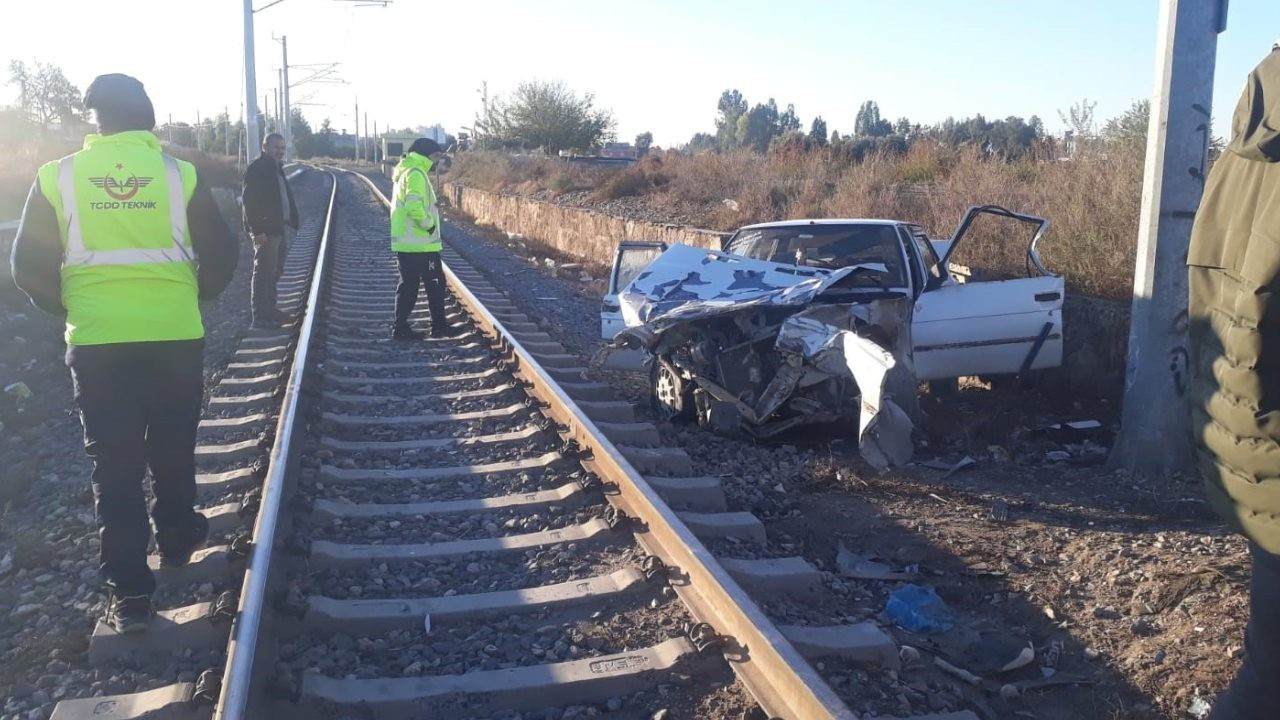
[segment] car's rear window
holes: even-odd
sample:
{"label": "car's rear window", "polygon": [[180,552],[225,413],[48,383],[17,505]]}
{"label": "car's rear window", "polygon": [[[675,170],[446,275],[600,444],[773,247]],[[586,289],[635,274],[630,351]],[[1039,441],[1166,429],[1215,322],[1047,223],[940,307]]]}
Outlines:
{"label": "car's rear window", "polygon": [[853,265],[884,265],[885,273],[876,273],[875,284],[891,287],[900,287],[906,284],[899,238],[895,226],[869,224],[847,225],[828,224],[748,229],[739,231],[726,246],[725,251],[754,259],[773,262],[831,269],[837,269]]}

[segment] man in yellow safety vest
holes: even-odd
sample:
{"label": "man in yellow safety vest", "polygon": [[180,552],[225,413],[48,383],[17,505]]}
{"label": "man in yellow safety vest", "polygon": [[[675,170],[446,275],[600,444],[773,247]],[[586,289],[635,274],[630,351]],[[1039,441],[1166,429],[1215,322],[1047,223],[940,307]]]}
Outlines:
{"label": "man in yellow safety vest", "polygon": [[457,334],[446,319],[444,306],[445,282],[440,255],[442,248],[442,228],[435,192],[427,176],[433,165],[432,157],[441,151],[439,144],[429,138],[421,138],[414,141],[393,172],[394,187],[390,220],[391,247],[397,256],[400,278],[396,293],[394,323],[391,336],[399,340],[419,340],[423,335],[411,326],[410,317],[417,300],[419,285],[426,285],[433,337],[445,337]]}
{"label": "man in yellow safety vest", "polygon": [[153,614],[151,597],[156,585],[146,557],[151,533],[143,481],[149,467],[154,500],[149,511],[162,566],[182,565],[206,540],[210,526],[195,509],[195,443],[203,396],[203,326],[198,301],[215,298],[229,283],[238,260],[238,244],[221,217],[208,186],[199,179],[194,165],[165,154],[154,133],[154,109],[141,83],[130,76],[113,74],[97,77],[85,92],[84,105],[95,111],[99,134],[87,136],[82,151],[42,166],[29,193],[11,257],[14,280],[39,308],[65,317],[66,357],[84,430],[86,452],[93,462],[92,482],[101,542],[100,571],[110,592],[104,621],[119,633],[143,631]]}

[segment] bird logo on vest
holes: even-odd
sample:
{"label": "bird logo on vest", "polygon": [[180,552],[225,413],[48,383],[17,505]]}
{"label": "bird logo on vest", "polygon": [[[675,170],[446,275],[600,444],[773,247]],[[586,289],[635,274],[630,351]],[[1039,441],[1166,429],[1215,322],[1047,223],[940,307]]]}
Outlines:
{"label": "bird logo on vest", "polygon": [[[128,179],[122,182],[115,179],[109,172],[106,176],[88,178],[90,182],[101,189],[114,200],[120,201],[131,200],[143,188],[147,187],[152,181],[153,177],[140,177],[131,173]],[[116,169],[122,169],[119,164]]]}

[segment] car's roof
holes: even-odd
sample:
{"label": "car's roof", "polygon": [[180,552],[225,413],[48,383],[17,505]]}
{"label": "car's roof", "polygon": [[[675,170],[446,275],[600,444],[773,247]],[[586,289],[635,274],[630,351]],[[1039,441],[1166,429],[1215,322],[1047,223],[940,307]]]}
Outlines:
{"label": "car's roof", "polygon": [[755,224],[742,227],[740,230],[818,225],[888,225],[911,224],[904,221],[880,219],[851,219],[823,218],[821,219],[798,219]]}

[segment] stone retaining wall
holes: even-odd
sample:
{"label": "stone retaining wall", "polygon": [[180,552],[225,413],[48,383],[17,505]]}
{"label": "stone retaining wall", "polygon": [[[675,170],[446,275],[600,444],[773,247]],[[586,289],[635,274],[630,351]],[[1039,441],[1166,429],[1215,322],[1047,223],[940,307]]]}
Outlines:
{"label": "stone retaining wall", "polygon": [[719,249],[721,240],[729,234],[683,226],[630,220],[594,211],[560,206],[556,204],[515,195],[495,193],[444,182],[443,193],[454,208],[475,219],[478,224],[494,226],[504,231],[521,235],[535,243],[572,257],[592,269],[597,276],[603,275],[603,270],[611,266],[618,243],[622,241],[657,241]]}

